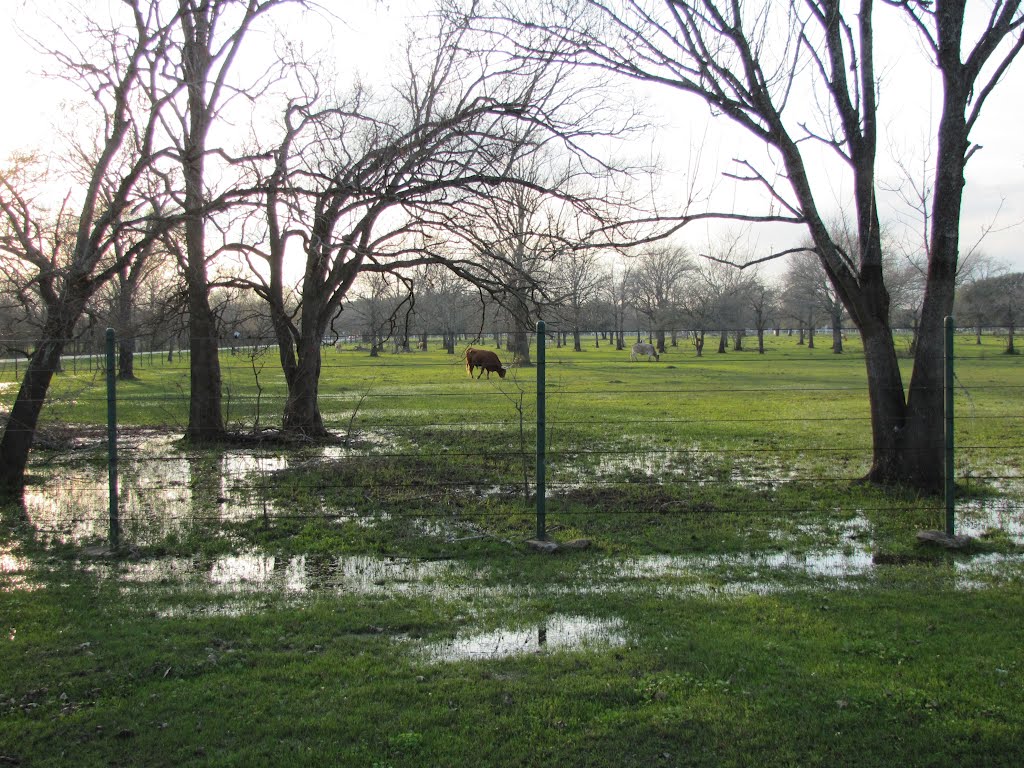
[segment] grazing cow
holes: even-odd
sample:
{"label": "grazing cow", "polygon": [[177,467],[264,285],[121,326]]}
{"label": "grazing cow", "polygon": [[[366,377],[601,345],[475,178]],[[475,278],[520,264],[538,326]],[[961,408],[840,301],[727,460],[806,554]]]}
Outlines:
{"label": "grazing cow", "polygon": [[466,350],[465,357],[468,374],[472,376],[474,368],[479,368],[478,379],[486,370],[488,380],[491,372],[496,372],[502,378],[506,376],[506,371],[497,355],[493,351],[473,348],[471,347]]}
{"label": "grazing cow", "polygon": [[647,355],[647,361],[650,362],[652,356],[656,362],[660,359],[655,347],[651,344],[647,343],[636,343],[631,350],[631,361],[637,361],[638,357],[643,355]]}

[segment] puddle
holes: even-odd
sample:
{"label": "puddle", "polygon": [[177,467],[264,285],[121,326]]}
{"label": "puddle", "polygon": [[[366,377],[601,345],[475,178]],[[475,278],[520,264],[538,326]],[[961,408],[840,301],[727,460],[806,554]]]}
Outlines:
{"label": "puddle", "polygon": [[[581,562],[572,577],[545,584],[522,585],[513,581],[495,581],[486,567],[455,560],[419,560],[373,556],[323,556],[303,555],[286,558],[255,552],[212,558],[170,558],[137,562],[88,561],[81,566],[101,578],[116,580],[126,595],[165,586],[170,590],[196,590],[213,598],[217,605],[193,609],[161,606],[157,616],[180,616],[192,612],[234,615],[261,610],[274,599],[326,594],[380,597],[409,596],[483,606],[509,599],[552,598],[563,596],[654,594],[665,597],[703,597],[711,599],[805,591],[854,590],[878,573],[868,550],[849,546],[830,550],[734,554],[655,555],[629,558],[603,558]],[[980,590],[994,583],[1024,580],[1024,553],[1008,555],[994,554],[955,560],[949,567],[955,589]],[[33,588],[17,572],[26,562],[6,552],[0,583],[10,568],[6,590]],[[555,648],[569,629],[557,623],[548,627],[547,641]],[[491,635],[480,641],[501,646],[527,642],[518,630],[499,643]]]}
{"label": "puddle", "polygon": [[967,561],[955,561],[956,577],[956,588],[961,591],[973,591],[987,588],[991,582],[1004,582],[1008,580],[1020,582],[1024,579],[1024,554],[1007,555],[995,554],[989,554],[974,557]]}
{"label": "puddle", "polygon": [[604,591],[613,591],[658,581],[660,593],[686,595],[762,595],[793,591],[798,588],[793,578],[804,577],[806,587],[833,589],[854,587],[856,578],[869,576],[875,568],[870,552],[855,549],[809,552],[796,554],[783,552],[758,554],[712,555],[658,555],[624,559],[611,565]]}
{"label": "puddle", "polygon": [[203,584],[219,592],[280,592],[303,593],[320,590],[369,595],[382,595],[409,592],[424,593],[433,591],[455,593],[449,580],[466,581],[473,575],[469,568],[456,561],[429,561],[369,556],[352,556],[316,558],[306,555],[284,558],[258,553],[248,553],[205,560],[176,558],[114,564],[102,563],[89,564],[88,568],[103,577],[119,579],[126,584]]}
{"label": "puddle", "polygon": [[[180,451],[177,436],[151,435],[122,439],[119,444],[119,504],[122,539],[140,546],[157,542],[195,525],[276,516],[281,512],[265,492],[276,472],[307,463],[335,460],[346,455],[365,455],[365,443],[358,451],[337,445],[299,454],[283,451],[259,451],[251,447],[227,449],[221,453],[192,453]],[[26,487],[23,496],[24,515],[46,541],[81,545],[106,539],[109,534],[109,494],[106,462],[84,463],[80,455],[50,457],[43,465],[30,467],[30,472],[45,477],[45,482]]]}
{"label": "puddle", "polygon": [[[355,433],[352,446],[328,446],[315,451],[267,450],[252,446],[227,449],[220,453],[191,453],[183,449],[178,436],[155,432],[134,433],[121,438],[119,483],[122,539],[140,547],[223,521],[242,521],[286,514],[265,492],[279,471],[355,456],[366,457],[395,450],[396,437],[387,429]],[[549,488],[561,493],[602,484],[657,482],[661,480],[689,481],[700,484],[727,483],[762,490],[799,479],[793,470],[768,455],[754,459],[737,458],[725,474],[713,475],[715,456],[696,445],[670,449],[652,439],[623,451],[583,454],[564,463],[553,462]],[[109,524],[107,470],[102,457],[87,464],[80,455],[47,456],[29,469],[45,481],[27,488],[24,495],[25,517],[39,530],[40,540],[83,545],[107,539]],[[1003,531],[1016,543],[1024,546],[1024,508],[1021,504],[1021,482],[1014,478],[1008,496],[958,502],[958,529],[977,538],[993,530]],[[519,486],[482,485],[451,488],[454,494],[482,499],[521,494]],[[464,533],[420,517],[414,523],[423,534],[451,541]],[[346,510],[346,520],[361,517],[350,510]],[[782,534],[782,546],[791,542]]]}
{"label": "puddle", "polygon": [[981,538],[993,531],[1000,531],[1010,538],[1016,545],[1024,545],[1024,509],[1019,501],[1008,498],[996,497],[957,502],[955,524],[956,533]]}
{"label": "puddle", "polygon": [[634,442],[628,450],[608,450],[597,453],[596,463],[587,464],[583,454],[577,464],[551,462],[552,485],[564,490],[572,490],[600,484],[633,483],[648,481],[661,482],[689,482],[701,487],[725,483],[755,489],[769,490],[800,478],[797,470],[766,454],[746,457],[736,456],[727,471],[723,472],[719,456],[696,444],[682,448],[666,448],[664,444],[651,444],[639,450]]}
{"label": "puddle", "polygon": [[435,663],[455,662],[465,660],[485,660],[505,658],[510,656],[592,648],[620,647],[626,642],[622,621],[617,619],[597,619],[578,616],[554,615],[541,624],[527,628],[503,629],[491,632],[467,636],[459,636],[452,640],[427,645],[422,651],[428,661]]}

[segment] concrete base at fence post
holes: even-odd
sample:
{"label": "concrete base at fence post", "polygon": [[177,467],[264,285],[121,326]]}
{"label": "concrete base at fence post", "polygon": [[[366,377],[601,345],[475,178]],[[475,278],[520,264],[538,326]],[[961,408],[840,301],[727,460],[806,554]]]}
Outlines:
{"label": "concrete base at fence post", "polygon": [[973,541],[970,536],[962,535],[955,535],[951,536],[943,531],[935,530],[925,530],[918,532],[917,537],[918,542],[925,544],[932,544],[953,550],[961,550],[967,548]]}
{"label": "concrete base at fence post", "polygon": [[580,550],[589,548],[591,545],[591,541],[587,539],[579,539],[561,543],[551,540],[530,539],[526,541],[526,545],[531,549],[538,552],[549,554],[570,550]]}

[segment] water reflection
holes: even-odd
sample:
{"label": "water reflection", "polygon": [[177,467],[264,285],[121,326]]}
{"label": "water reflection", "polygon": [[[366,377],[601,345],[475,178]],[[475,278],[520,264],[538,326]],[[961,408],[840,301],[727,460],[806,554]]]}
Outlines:
{"label": "water reflection", "polygon": [[1024,574],[1021,569],[1024,564],[1024,554],[1005,555],[999,554],[987,554],[973,557],[969,560],[955,562],[954,566],[956,574],[956,589],[963,591],[985,589],[991,582],[1003,582],[1007,581],[1019,583],[1024,580]]}
{"label": "water reflection", "polygon": [[[267,492],[277,471],[289,468],[296,454],[249,447],[213,452],[185,451],[174,436],[150,434],[124,441],[119,454],[119,504],[122,539],[136,545],[151,544],[182,533],[196,525],[276,516],[279,511]],[[45,466],[32,466],[32,473],[46,477],[46,482],[28,486],[22,495],[25,518],[35,527],[43,541],[79,544],[105,540],[109,533],[109,496],[106,463],[84,464],[80,456],[61,455],[49,458]],[[332,446],[317,452],[313,459],[337,458],[342,449]],[[310,455],[304,454],[300,460],[309,460]]]}
{"label": "water reflection", "polygon": [[[255,551],[216,558],[171,558],[138,562],[90,562],[82,566],[103,578],[116,579],[127,594],[156,586],[204,592],[218,599],[219,612],[233,613],[261,610],[266,598],[328,593],[386,598],[400,595],[484,605],[510,599],[607,594],[652,593],[672,597],[698,596],[711,598],[788,593],[806,590],[856,589],[866,579],[874,579],[879,571],[866,551],[825,550],[805,553],[757,553],[722,555],[656,555],[628,558],[600,558],[579,563],[574,577],[545,584],[526,585],[489,579],[486,567],[457,560],[421,560],[372,556],[300,555],[286,558]],[[995,554],[954,561],[946,566],[955,589],[980,589],[990,584],[1023,579],[1024,554],[1004,555]],[[559,647],[571,633],[572,622],[547,624],[536,633],[536,646]],[[521,630],[466,643],[466,647],[493,642],[497,648],[528,644]],[[173,608],[164,610],[159,615],[178,615]]]}
{"label": "water reflection", "polygon": [[491,632],[457,637],[453,639],[428,645],[422,650],[429,662],[451,662],[469,659],[474,660],[496,659],[515,655],[534,654],[554,651],[623,646],[626,641],[622,622],[618,619],[598,619],[579,616],[555,615],[535,626],[498,629]]}
{"label": "water reflection", "polygon": [[14,546],[9,544],[0,544],[0,592],[25,592],[40,588],[28,579],[28,572],[30,568],[30,561],[16,554]]}
{"label": "water reflection", "polygon": [[758,489],[771,489],[800,478],[797,469],[784,464],[782,460],[761,454],[754,456],[732,456],[730,466],[726,471],[721,468],[721,456],[697,444],[680,447],[668,448],[663,444],[647,438],[642,446],[632,442],[629,450],[610,450],[595,453],[594,462],[563,463],[553,462],[551,468],[552,486],[568,491],[600,484],[651,482],[691,482],[701,487],[727,482],[733,485]]}

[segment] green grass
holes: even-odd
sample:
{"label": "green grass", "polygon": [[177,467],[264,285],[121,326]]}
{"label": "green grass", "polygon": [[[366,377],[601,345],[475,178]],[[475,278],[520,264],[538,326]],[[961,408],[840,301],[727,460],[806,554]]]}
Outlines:
{"label": "green grass", "polygon": [[[921,566],[885,567],[862,589],[720,599],[662,595],[663,584],[628,594],[566,594],[559,575],[576,570],[580,562],[541,563],[518,556],[525,595],[470,606],[458,600],[328,594],[296,602],[262,594],[241,616],[216,616],[216,598],[164,584],[131,590],[60,569],[40,578],[41,590],[4,592],[5,623],[12,635],[1,647],[0,755],[32,765],[538,765],[809,765],[906,766],[1019,765],[1024,757],[1021,682],[1024,632],[1012,618],[1024,611],[1020,582],[953,593],[948,569]],[[471,628],[536,625],[552,612],[622,619],[629,639],[618,647],[437,663],[424,658],[421,648]]]}
{"label": "green grass", "polygon": [[[915,543],[916,530],[941,525],[941,502],[854,483],[871,458],[863,366],[854,338],[837,357],[820,335],[816,351],[774,338],[767,354],[672,349],[658,364],[634,363],[612,349],[548,349],[550,477],[549,524],[557,539],[588,538],[590,549],[543,557],[524,548],[535,519],[522,494],[523,472],[532,472],[534,369],[514,370],[506,380],[469,380],[459,362],[438,351],[371,358],[357,352],[325,350],[321,405],[330,428],[353,439],[348,449],[234,447],[232,452],[289,458],[288,468],[228,476],[223,452],[165,441],[160,458],[170,465],[187,455],[185,474],[161,476],[164,489],[188,493],[182,509],[142,505],[125,520],[133,557],[113,562],[84,555],[85,540],[60,538],[27,523],[21,506],[3,508],[0,566],[0,764],[43,766],[463,765],[724,766],[1014,766],[1024,764],[1024,596],[1021,548],[1006,530],[992,529],[965,555],[931,551]],[[1022,358],[1000,355],[1001,339],[958,338],[958,468],[963,505],[1005,501],[1009,526],[1021,524],[1020,462]],[[566,615],[620,625],[622,642],[489,658],[431,661],[427,651],[439,643],[500,630],[530,632]],[[187,414],[187,365],[141,359],[138,382],[120,384],[119,412],[125,425],[181,429]],[[41,431],[56,439],[95,432],[105,416],[102,376],[68,370],[56,379]],[[71,471],[104,476],[103,449],[97,436],[76,452],[39,450],[30,468],[41,492]],[[224,378],[232,426],[252,431],[257,390],[248,358],[224,355]],[[834,577],[772,564],[772,556],[813,557],[873,554],[878,562]],[[282,389],[269,360],[261,375],[260,425],[279,420]],[[223,519],[220,508],[250,494],[270,511]],[[122,466],[126,494],[143,494],[147,480],[129,452]],[[233,557],[260,564],[247,576],[217,577]],[[83,491],[75,515],[104,514],[91,509]],[[178,513],[182,524],[163,529],[163,516]],[[400,568],[407,562],[422,566],[413,577]]]}

